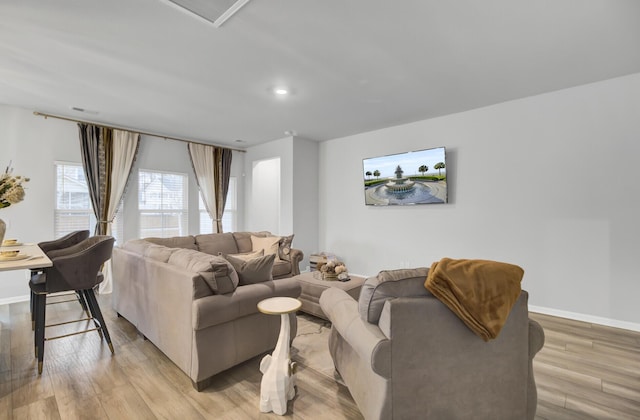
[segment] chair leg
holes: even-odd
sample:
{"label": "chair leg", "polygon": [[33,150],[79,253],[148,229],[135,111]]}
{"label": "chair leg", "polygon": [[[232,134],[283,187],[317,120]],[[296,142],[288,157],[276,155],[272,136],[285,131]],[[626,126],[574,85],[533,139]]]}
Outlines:
{"label": "chair leg", "polygon": [[91,316],[88,306],[86,302],[86,299],[84,295],[83,290],[76,290],[75,293],[78,300],[81,306],[87,315],[87,316]]}
{"label": "chair leg", "polygon": [[87,305],[87,313],[88,317],[92,319],[97,332],[99,334],[101,341],[104,337],[99,319],[95,314],[96,313],[93,302],[90,299],[88,295],[88,290],[82,290],[81,293],[85,302]]}
{"label": "chair leg", "polygon": [[93,289],[88,289],[84,291],[87,302],[92,313],[94,317],[99,321],[100,325],[100,329],[104,336],[105,341],[108,343],[111,353],[114,354],[114,350],[107,327],[102,314],[97,300],[94,293]]}
{"label": "chair leg", "polygon": [[35,294],[35,329],[36,353],[38,360],[38,373],[41,374],[43,369],[44,348],[45,336],[46,305],[46,294]]}
{"label": "chair leg", "polygon": [[31,321],[32,331],[35,331],[35,302],[36,298],[35,297],[35,293],[32,291],[30,291],[30,307]]}

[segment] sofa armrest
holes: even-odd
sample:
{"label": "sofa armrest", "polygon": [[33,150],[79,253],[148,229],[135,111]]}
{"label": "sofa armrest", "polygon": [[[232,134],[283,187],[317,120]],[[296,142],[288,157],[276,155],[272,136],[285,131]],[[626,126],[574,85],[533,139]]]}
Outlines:
{"label": "sofa armrest", "polygon": [[352,347],[362,360],[369,361],[374,372],[386,378],[390,378],[391,366],[390,342],[377,325],[371,324],[362,320],[359,314],[357,301],[352,298],[348,293],[343,290],[335,288],[329,288],[323,292],[320,298],[320,305],[323,311],[342,338]]}
{"label": "sofa armrest", "polygon": [[543,329],[539,323],[534,320],[529,319],[529,358],[533,359],[534,357],[543,346],[545,341],[545,337]]}
{"label": "sofa armrest", "polygon": [[298,249],[291,248],[290,251],[289,255],[291,264],[291,276],[295,276],[300,274],[300,270],[299,265],[303,259],[304,255],[302,251]]}

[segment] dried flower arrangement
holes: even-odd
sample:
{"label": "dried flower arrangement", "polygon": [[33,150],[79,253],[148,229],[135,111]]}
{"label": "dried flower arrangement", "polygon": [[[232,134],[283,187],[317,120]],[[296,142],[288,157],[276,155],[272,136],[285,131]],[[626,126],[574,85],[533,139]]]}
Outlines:
{"label": "dried flower arrangement", "polygon": [[29,178],[11,175],[12,169],[9,165],[0,177],[0,208],[8,207],[13,204],[17,204],[23,200],[25,196],[25,192],[22,184],[29,181]]}
{"label": "dried flower arrangement", "polygon": [[324,279],[331,279],[336,278],[340,280],[348,279],[348,271],[346,266],[343,262],[331,260],[325,264],[321,266],[320,270],[322,273]]}

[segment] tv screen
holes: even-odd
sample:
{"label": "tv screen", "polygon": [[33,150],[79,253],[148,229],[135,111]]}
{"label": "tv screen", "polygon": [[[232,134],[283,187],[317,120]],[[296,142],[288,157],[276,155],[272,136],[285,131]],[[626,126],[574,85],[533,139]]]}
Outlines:
{"label": "tv screen", "polygon": [[447,203],[446,163],[446,153],[443,147],[363,159],[365,204],[381,206]]}

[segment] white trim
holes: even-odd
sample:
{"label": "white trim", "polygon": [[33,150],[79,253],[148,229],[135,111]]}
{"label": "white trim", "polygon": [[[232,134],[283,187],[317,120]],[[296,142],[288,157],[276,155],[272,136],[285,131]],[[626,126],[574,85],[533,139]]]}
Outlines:
{"label": "white trim", "polygon": [[219,28],[223,24],[231,17],[236,13],[246,4],[251,0],[238,0],[227,10],[214,21],[213,24],[214,27]]}
{"label": "white trim", "polygon": [[639,332],[640,332],[640,324],[636,323],[612,319],[577,313],[555,309],[530,305],[529,306],[529,311],[564,318],[591,323],[618,328]]}
{"label": "white trim", "polygon": [[0,306],[2,305],[6,305],[14,303],[22,302],[27,301],[30,299],[30,295],[24,295],[22,296],[15,296],[7,298],[4,298],[0,299]]}

